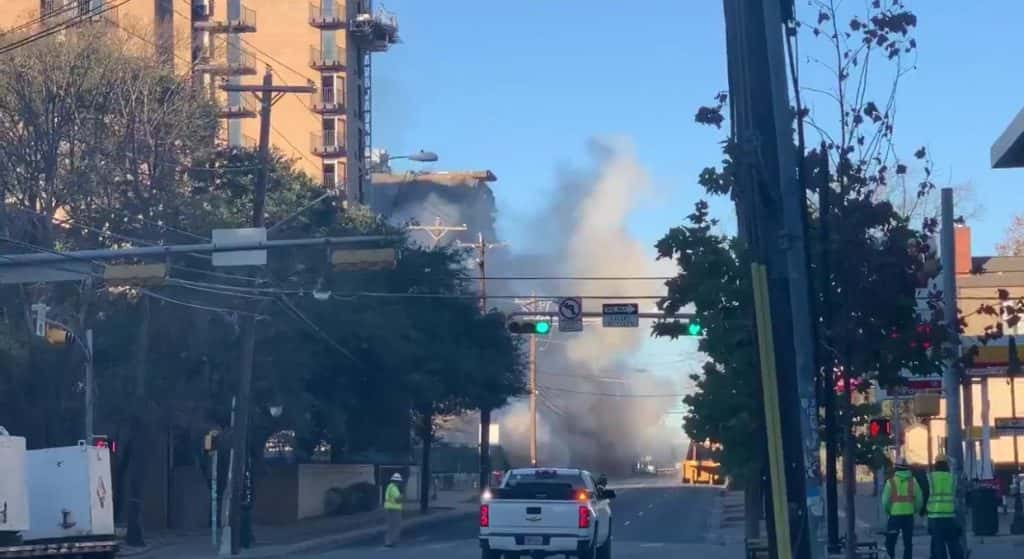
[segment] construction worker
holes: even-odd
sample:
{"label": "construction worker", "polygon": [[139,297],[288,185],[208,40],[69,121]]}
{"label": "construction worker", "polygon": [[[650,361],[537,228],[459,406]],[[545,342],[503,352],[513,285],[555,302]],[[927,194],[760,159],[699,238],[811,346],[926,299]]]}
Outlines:
{"label": "construction worker", "polygon": [[384,507],[387,520],[387,529],[385,539],[385,547],[392,547],[397,544],[401,534],[401,524],[402,520],[403,498],[401,485],[403,481],[403,477],[398,472],[391,476],[390,481],[386,488],[384,496]]}
{"label": "construction worker", "polygon": [[930,494],[927,503],[928,527],[931,538],[931,559],[963,559],[963,553],[960,543],[960,527],[955,514],[955,481],[949,470],[948,460],[944,455],[938,455],[935,460],[933,470],[929,475]]}
{"label": "construction worker", "polygon": [[886,549],[890,559],[896,559],[896,546],[897,540],[902,533],[903,547],[903,559],[912,559],[914,520],[915,513],[921,511],[924,505],[922,489],[912,474],[904,458],[898,458],[895,463],[895,475],[886,482],[882,495],[882,502],[888,518],[886,537]]}

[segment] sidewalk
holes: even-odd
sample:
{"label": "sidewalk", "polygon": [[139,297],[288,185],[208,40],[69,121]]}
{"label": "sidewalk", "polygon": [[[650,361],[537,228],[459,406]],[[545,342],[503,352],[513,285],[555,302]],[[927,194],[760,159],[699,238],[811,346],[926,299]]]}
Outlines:
{"label": "sidewalk", "polygon": [[[1000,515],[1000,534],[992,537],[977,537],[970,533],[970,523],[968,519],[968,545],[973,558],[984,559],[1016,559],[1024,557],[1024,536],[1013,536],[1008,534],[1009,515]],[[871,484],[858,484],[856,497],[858,536],[859,541],[878,541],[881,550],[885,544],[881,533],[884,529],[885,519],[880,507],[880,496],[873,496]],[[917,517],[914,541],[914,559],[929,559],[930,537],[927,533],[927,519]],[[840,531],[844,532],[843,493],[840,489]],[[898,555],[903,547],[898,546]]]}
{"label": "sidewalk", "polygon": [[[736,557],[743,557],[745,505],[742,492],[724,492],[712,514],[711,525],[712,531],[709,535],[709,543],[715,543],[731,549],[738,546],[739,552]],[[1000,521],[1001,535],[990,537],[978,537],[968,533],[968,543],[972,559],[1024,559],[1024,536],[1006,535],[1009,524],[1008,516],[1002,515]],[[858,535],[858,541],[875,541],[879,543],[880,558],[885,558],[884,543],[880,530],[881,525],[878,498],[871,495],[871,486],[859,487],[856,498]],[[914,543],[914,559],[929,559],[930,538],[923,520],[915,532]],[[843,497],[840,491],[840,532],[844,530]],[[902,547],[898,546],[897,555],[901,555]],[[764,533],[764,525],[762,521],[762,536]]]}
{"label": "sidewalk", "polygon": [[[366,513],[309,519],[287,525],[275,526],[253,526],[255,542],[251,549],[242,551],[242,556],[263,559],[287,556],[312,551],[325,550],[384,533],[384,514],[382,510]],[[142,548],[122,547],[119,556],[140,559],[212,558],[217,556],[217,551],[212,545],[210,531],[199,532],[170,532],[147,534],[146,539],[147,546]],[[403,526],[407,528],[427,524],[446,521],[475,513],[479,499],[475,490],[464,491],[440,491],[431,505],[431,509],[425,516],[419,513],[417,504],[413,502],[406,503]]]}

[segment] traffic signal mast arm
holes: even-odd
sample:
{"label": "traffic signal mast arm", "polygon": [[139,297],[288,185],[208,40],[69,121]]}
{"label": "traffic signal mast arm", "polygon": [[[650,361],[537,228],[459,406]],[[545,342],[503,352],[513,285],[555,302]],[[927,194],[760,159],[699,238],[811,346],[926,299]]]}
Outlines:
{"label": "traffic signal mast arm", "polygon": [[[549,319],[559,316],[557,311],[516,311],[518,312],[507,313],[506,317],[508,321],[517,320],[545,318]],[[696,319],[696,315],[692,313],[679,313],[674,315],[668,316],[663,313],[653,312],[640,312],[635,315],[639,318],[654,319],[692,321]],[[587,318],[600,318],[604,316],[603,312],[593,311],[583,311],[580,316]]]}

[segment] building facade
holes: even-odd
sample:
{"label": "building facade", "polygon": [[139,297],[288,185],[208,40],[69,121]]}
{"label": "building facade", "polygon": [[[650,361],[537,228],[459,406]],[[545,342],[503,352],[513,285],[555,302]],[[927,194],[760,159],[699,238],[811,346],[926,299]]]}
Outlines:
{"label": "building facade", "polygon": [[[962,399],[964,409],[965,441],[974,460],[967,467],[968,475],[983,479],[994,477],[1005,478],[1024,457],[1024,436],[1001,433],[996,428],[997,420],[1024,416],[1024,375],[1013,377],[1009,372],[1009,335],[1018,340],[1017,355],[1024,360],[1024,324],[1013,324],[998,309],[1024,297],[1024,257],[974,256],[971,251],[971,236],[969,227],[957,227],[955,231],[956,249],[956,289],[961,317],[964,323],[961,345],[966,350],[976,347],[973,365],[967,370]],[[932,457],[944,452],[946,443],[945,401],[941,400],[939,415],[930,419],[917,419],[905,428],[904,453],[910,463],[924,465]],[[1005,335],[984,345],[978,340],[988,329],[1001,327]],[[983,306],[995,309],[994,315],[984,311]],[[1004,290],[1008,298],[1001,300],[999,290]]]}
{"label": "building facade", "polygon": [[286,95],[273,107],[270,143],[327,188],[338,190],[348,204],[365,203],[370,182],[369,163],[372,123],[372,54],[386,51],[399,40],[397,18],[383,11],[373,11],[372,0],[286,0],[4,0],[4,8],[0,13],[0,28],[30,33],[96,22],[108,23],[122,30],[128,39],[150,48],[179,72],[188,73],[218,100],[224,122],[222,140],[227,145],[255,147],[259,132],[259,104],[251,93],[223,92],[222,84],[259,84],[267,67],[271,69],[275,84],[296,85],[314,84],[318,90],[312,95]]}

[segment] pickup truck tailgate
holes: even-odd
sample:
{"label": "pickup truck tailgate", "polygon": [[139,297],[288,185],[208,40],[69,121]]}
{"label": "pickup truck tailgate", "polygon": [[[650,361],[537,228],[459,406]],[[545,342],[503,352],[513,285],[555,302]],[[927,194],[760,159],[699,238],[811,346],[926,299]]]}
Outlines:
{"label": "pickup truck tailgate", "polygon": [[504,531],[509,530],[529,532],[573,532],[578,529],[579,517],[579,504],[572,501],[536,500],[496,500],[489,503],[490,513],[490,525],[496,529]]}

